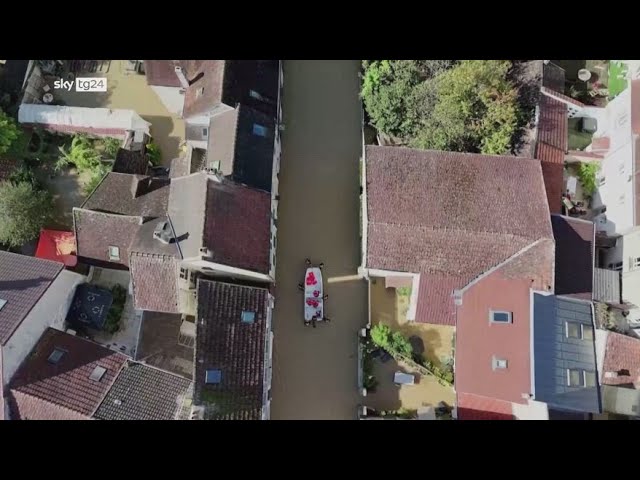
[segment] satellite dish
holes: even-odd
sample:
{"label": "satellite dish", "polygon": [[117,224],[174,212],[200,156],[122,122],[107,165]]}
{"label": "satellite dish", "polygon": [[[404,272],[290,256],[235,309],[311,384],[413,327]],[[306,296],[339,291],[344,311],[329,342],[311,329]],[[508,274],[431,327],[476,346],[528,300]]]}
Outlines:
{"label": "satellite dish", "polygon": [[592,74],[591,73],[588,69],[580,69],[578,72],[578,78],[582,81],[586,82],[587,81],[591,78]]}

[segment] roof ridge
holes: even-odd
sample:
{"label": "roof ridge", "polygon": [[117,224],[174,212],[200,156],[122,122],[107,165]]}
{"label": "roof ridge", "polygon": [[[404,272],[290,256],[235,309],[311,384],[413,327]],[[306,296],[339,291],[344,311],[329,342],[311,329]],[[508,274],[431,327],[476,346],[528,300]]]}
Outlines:
{"label": "roof ridge", "polygon": [[[416,159],[421,160],[428,160],[424,154],[437,154],[445,156],[459,156],[489,158],[511,159],[518,158],[516,159],[540,161],[530,156],[523,156],[500,154],[487,154],[471,152],[461,152],[432,149],[424,149],[412,147],[402,146],[376,145],[366,145],[366,149],[383,149],[391,151],[405,150],[409,150],[422,153],[423,155]],[[372,161],[388,161],[390,158],[381,159],[381,158],[371,160],[367,159],[367,162]],[[404,159],[398,159],[398,161],[404,161]]]}
{"label": "roof ridge", "polygon": [[128,364],[133,364],[129,366],[133,366],[138,365],[144,368],[148,368],[182,379],[187,381],[193,384],[193,380],[178,374],[153,365],[131,359],[126,362]]}

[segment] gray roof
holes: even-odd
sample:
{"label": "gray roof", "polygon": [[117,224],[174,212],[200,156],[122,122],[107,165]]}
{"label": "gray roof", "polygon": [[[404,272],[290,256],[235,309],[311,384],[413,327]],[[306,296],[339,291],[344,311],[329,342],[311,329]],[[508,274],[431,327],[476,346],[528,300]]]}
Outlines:
{"label": "gray roof", "polygon": [[196,173],[187,176],[173,179],[170,186],[168,213],[174,227],[176,236],[179,240],[179,247],[183,258],[189,258],[199,256],[203,240],[207,194],[207,175],[203,173]]}
{"label": "gray roof", "polygon": [[190,380],[156,368],[133,362],[129,362],[118,376],[94,416],[99,419],[106,420],[170,420],[177,419],[182,409],[185,398],[189,396],[192,385]]}
{"label": "gray roof", "polygon": [[[601,408],[594,340],[567,338],[565,327],[567,321],[574,322],[594,327],[590,302],[551,295],[534,294],[534,364],[535,399],[547,403],[550,408],[578,412],[600,413]],[[596,387],[569,387],[567,379],[567,369],[577,369],[594,372],[596,379]]]}
{"label": "gray roof", "polygon": [[621,302],[621,272],[607,269],[595,268],[594,277],[594,291],[593,293],[595,301],[620,304]]}
{"label": "gray roof", "polygon": [[65,266],[61,263],[7,252],[0,250],[0,300],[6,301],[0,310],[0,344],[4,345],[9,339],[15,330],[29,313]]}

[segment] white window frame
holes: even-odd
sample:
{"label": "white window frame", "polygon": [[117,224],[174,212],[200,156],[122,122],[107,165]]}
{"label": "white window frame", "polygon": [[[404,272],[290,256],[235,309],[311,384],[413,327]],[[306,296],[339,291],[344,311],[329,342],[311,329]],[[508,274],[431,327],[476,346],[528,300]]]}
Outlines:
{"label": "white window frame", "polygon": [[[490,323],[495,324],[512,324],[513,322],[513,312],[500,310],[490,310],[489,315],[489,319]],[[508,316],[508,321],[504,322],[502,321],[498,321],[494,320],[494,316],[496,313],[505,314],[509,315]]]}
{"label": "white window frame", "polygon": [[120,250],[118,246],[115,246],[109,245],[108,250],[108,254],[110,262],[111,261],[120,261]]}
{"label": "white window frame", "polygon": [[[597,379],[594,372],[583,369],[577,368],[566,368],[567,380],[567,386],[574,388],[593,388],[592,386],[588,386],[586,380],[588,374],[592,374],[594,379],[594,386],[597,386]],[[571,385],[571,371],[577,371],[580,375],[580,385]]]}
{"label": "white window frame", "polygon": [[632,257],[631,260],[630,265],[631,263],[631,268],[635,270],[636,269],[640,268],[640,257]]}
{"label": "white window frame", "polygon": [[611,262],[608,264],[608,268],[615,271],[622,271],[623,269],[623,262],[621,261],[619,262]]}
{"label": "white window frame", "polygon": [[492,368],[494,371],[497,370],[504,370],[508,369],[508,360],[504,358],[493,356],[492,359]]}
{"label": "white window frame", "polygon": [[[565,334],[566,338],[578,339],[579,340],[593,340],[593,327],[591,325],[587,325],[579,322],[565,321]],[[575,325],[579,327],[579,332],[578,330],[579,337],[569,336],[569,325]],[[585,328],[591,329],[592,335],[590,339],[585,338],[584,331],[585,333]]]}

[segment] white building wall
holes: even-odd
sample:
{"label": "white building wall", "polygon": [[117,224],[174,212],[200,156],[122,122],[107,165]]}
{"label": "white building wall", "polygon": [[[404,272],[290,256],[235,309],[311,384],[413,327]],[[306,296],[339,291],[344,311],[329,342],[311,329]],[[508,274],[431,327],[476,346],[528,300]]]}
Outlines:
{"label": "white building wall", "polygon": [[528,400],[527,404],[512,403],[512,411],[517,420],[549,420],[548,411],[548,407],[546,403],[533,400]]}
{"label": "white building wall", "polygon": [[151,86],[152,89],[160,99],[168,111],[181,117],[182,115],[184,103],[184,89],[177,87],[155,86]]}
{"label": "white building wall", "polygon": [[633,159],[633,146],[629,135],[629,141],[603,159],[599,175],[601,184],[598,188],[598,194],[594,196],[594,206],[606,205],[606,223],[597,223],[597,228],[610,234],[617,233],[623,234],[629,231],[634,224]]}
{"label": "white building wall", "polygon": [[636,267],[636,259],[640,259],[640,227],[633,227],[627,234],[618,239],[616,246],[604,252],[603,265],[606,268],[613,268],[618,263],[622,262],[622,299],[626,302],[638,307],[636,308],[631,308],[627,320],[636,323],[640,322],[640,267]]}
{"label": "white building wall", "polygon": [[35,306],[13,334],[7,343],[2,348],[3,382],[6,386],[22,362],[33,348],[48,326],[63,330],[65,319],[77,285],[85,282],[86,278],[82,275],[63,269]]}

